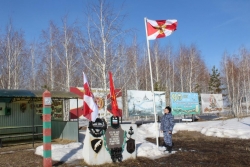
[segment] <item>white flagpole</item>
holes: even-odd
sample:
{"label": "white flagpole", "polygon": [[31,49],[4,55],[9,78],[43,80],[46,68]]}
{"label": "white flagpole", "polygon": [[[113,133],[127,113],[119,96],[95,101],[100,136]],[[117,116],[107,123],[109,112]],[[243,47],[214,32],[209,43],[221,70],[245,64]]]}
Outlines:
{"label": "white flagpole", "polygon": [[147,19],[146,17],[144,18],[145,24],[146,35],[147,43],[147,49],[149,61],[150,72],[151,82],[151,89],[153,96],[153,105],[155,120],[156,135],[156,139],[157,149],[159,146],[158,140],[159,130],[157,120],[156,114],[155,99],[154,89],[153,80],[152,72],[151,61],[150,54],[149,41],[147,37]]}

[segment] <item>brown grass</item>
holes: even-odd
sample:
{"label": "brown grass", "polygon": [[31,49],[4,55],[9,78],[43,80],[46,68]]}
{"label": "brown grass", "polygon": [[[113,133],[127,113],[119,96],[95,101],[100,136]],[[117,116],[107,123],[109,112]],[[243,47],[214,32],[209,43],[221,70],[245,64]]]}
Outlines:
{"label": "brown grass", "polygon": [[52,142],[59,144],[68,144],[74,142],[75,142],[75,141],[63,139],[54,139]]}
{"label": "brown grass", "polygon": [[[161,158],[157,160],[162,163],[163,163],[167,166],[220,166],[230,167],[229,166],[235,167],[246,166],[250,166],[250,140],[236,139],[229,139],[205,136],[200,133],[196,132],[181,131],[173,135],[173,140],[175,145],[173,149],[179,151],[175,154],[173,154],[167,158]],[[148,141],[155,143],[155,139],[150,139],[149,137]],[[164,139],[160,138],[160,143]]]}
{"label": "brown grass", "polygon": [[[135,160],[127,160],[120,163],[116,163],[100,165],[95,167],[156,167],[166,167],[170,166],[177,167],[201,167],[205,166],[210,167],[250,167],[250,140],[232,139],[227,139],[212,137],[205,136],[197,132],[182,131],[173,135],[173,140],[175,144],[174,151],[178,152],[169,156],[153,160],[147,158],[139,157]],[[35,150],[32,146],[32,144],[23,144],[21,145],[10,145],[0,148],[0,167],[43,167],[43,157],[34,154]],[[53,161],[53,166],[71,167],[82,166],[92,167],[91,165],[87,165],[83,160],[79,160],[69,164],[63,162],[59,162]],[[62,143],[66,144],[70,141],[52,141],[55,143]],[[148,138],[147,140],[151,142],[155,143],[155,138]],[[41,144],[43,143],[36,143],[35,148]]]}

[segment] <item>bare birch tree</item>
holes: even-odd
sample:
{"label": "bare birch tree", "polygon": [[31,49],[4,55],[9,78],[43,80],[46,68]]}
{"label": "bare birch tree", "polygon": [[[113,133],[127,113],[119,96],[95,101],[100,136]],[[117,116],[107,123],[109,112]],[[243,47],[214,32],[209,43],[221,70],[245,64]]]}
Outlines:
{"label": "bare birch tree", "polygon": [[78,63],[80,60],[80,58],[77,46],[77,38],[75,24],[74,24],[71,26],[69,26],[67,20],[68,22],[67,17],[64,17],[62,20],[63,26],[60,36],[60,41],[58,41],[58,48],[56,48],[56,54],[59,61],[59,65],[63,67],[63,72],[64,76],[62,85],[65,90],[69,90],[69,88],[72,84],[74,82],[73,80],[75,73],[77,70]]}
{"label": "bare birch tree", "polygon": [[[169,104],[170,104],[170,93],[173,92],[174,92],[174,58],[172,54],[171,56],[172,52],[172,48],[169,46],[168,46],[165,51],[165,73],[166,81],[165,79],[166,85],[165,83],[166,91],[166,99]],[[171,64],[172,62],[172,66]]]}
{"label": "bare birch tree", "polygon": [[9,23],[6,27],[6,29],[5,34],[2,35],[0,39],[0,59],[2,59],[0,75],[0,79],[1,87],[4,89],[17,89],[26,85],[21,81],[24,81],[25,69],[26,66],[25,63],[27,59],[27,54],[25,48],[25,41],[23,36],[23,32],[19,31],[15,31],[12,23],[10,19]]}
{"label": "bare birch tree", "polygon": [[209,74],[206,66],[204,61],[202,59],[201,55],[199,51],[195,45],[191,45],[190,47],[182,46],[180,46],[178,53],[176,57],[175,68],[176,66],[175,71],[177,72],[178,76],[175,86],[176,86],[175,90],[183,92],[202,92],[204,89],[204,87],[208,86],[208,82],[207,84]]}
{"label": "bare birch tree", "polygon": [[226,92],[228,96],[228,101],[231,108],[231,112],[233,115],[238,117],[242,115],[242,101],[243,97],[246,97],[246,90],[245,92],[244,87],[245,89],[247,84],[246,69],[244,69],[245,59],[244,54],[240,56],[236,54],[231,56],[232,55],[225,54],[223,60],[223,68],[224,82],[226,86]]}
{"label": "bare birch tree", "polygon": [[69,87],[75,83],[75,79],[79,78],[77,71],[80,59],[79,50],[77,44],[77,31],[76,24],[74,23],[70,25],[67,19],[66,15],[62,20],[62,28],[60,28],[50,21],[49,28],[45,31],[43,31],[43,46],[45,47],[44,52],[44,57],[43,61],[45,62],[44,70],[46,78],[45,81],[45,85],[50,85],[50,90],[69,90]]}
{"label": "bare birch tree", "polygon": [[57,60],[56,55],[56,51],[55,51],[57,44],[57,40],[59,37],[59,31],[56,25],[51,21],[50,20],[49,27],[47,30],[43,30],[42,35],[42,45],[44,49],[43,54],[42,62],[44,63],[42,67],[41,65],[40,68],[43,68],[44,74],[43,72],[43,78],[41,73],[40,76],[41,77],[44,79],[43,84],[45,84],[41,86],[44,86],[50,89],[51,90],[55,90],[55,71],[57,62],[55,61]]}
{"label": "bare birch tree", "polygon": [[[99,0],[97,4],[93,3],[87,5],[86,14],[87,21],[86,34],[82,38],[82,44],[84,48],[82,52],[82,58],[88,61],[84,61],[85,65],[88,69],[91,75],[95,76],[100,82],[94,86],[102,87],[105,93],[107,91],[108,84],[107,77],[107,72],[111,70],[114,74],[116,69],[119,64],[118,59],[119,54],[117,49],[121,40],[122,35],[126,32],[123,29],[122,25],[124,17],[119,10],[114,10],[112,6],[106,1],[102,0]],[[104,97],[105,101],[105,115],[107,111],[107,100],[106,96]]]}
{"label": "bare birch tree", "polygon": [[244,106],[242,107],[243,111],[244,109],[246,110],[246,114],[250,113],[249,112],[249,101],[250,91],[249,93],[250,85],[250,77],[249,72],[250,74],[249,67],[249,57],[250,55],[246,48],[244,48],[244,47],[240,49],[241,63],[240,68],[241,66],[242,74],[243,89],[244,87],[243,91],[243,95],[241,101],[245,102]]}
{"label": "bare birch tree", "polygon": [[38,68],[41,63],[39,58],[40,56],[38,47],[36,42],[34,42],[30,44],[29,55],[29,61],[30,59],[29,64],[30,64],[29,69],[30,72],[29,77],[28,77],[30,81],[29,82],[29,88],[33,90],[36,90],[41,88],[41,85],[39,84],[40,78],[38,78],[38,72],[39,68]]}

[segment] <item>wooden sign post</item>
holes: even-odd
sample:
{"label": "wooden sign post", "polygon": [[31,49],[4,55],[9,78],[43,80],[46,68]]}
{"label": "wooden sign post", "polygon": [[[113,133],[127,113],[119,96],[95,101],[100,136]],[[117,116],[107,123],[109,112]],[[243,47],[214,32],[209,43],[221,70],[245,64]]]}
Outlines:
{"label": "wooden sign post", "polygon": [[52,156],[51,147],[51,104],[52,102],[51,98],[51,94],[50,92],[46,90],[43,94],[43,167],[52,167],[52,163],[51,154]]}

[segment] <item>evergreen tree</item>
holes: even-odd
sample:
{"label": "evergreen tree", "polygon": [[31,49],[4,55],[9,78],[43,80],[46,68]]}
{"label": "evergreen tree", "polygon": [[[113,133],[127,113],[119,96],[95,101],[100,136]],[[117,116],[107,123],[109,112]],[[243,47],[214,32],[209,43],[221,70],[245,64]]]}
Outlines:
{"label": "evergreen tree", "polygon": [[220,73],[219,74],[218,69],[214,68],[216,67],[214,65],[212,69],[212,74],[208,74],[210,75],[209,84],[209,89],[210,93],[214,94],[218,94],[222,93],[223,88],[222,90],[221,86],[222,86],[221,82]]}

